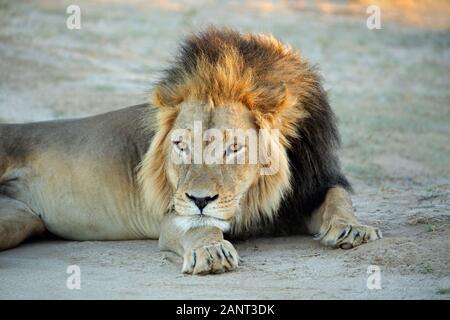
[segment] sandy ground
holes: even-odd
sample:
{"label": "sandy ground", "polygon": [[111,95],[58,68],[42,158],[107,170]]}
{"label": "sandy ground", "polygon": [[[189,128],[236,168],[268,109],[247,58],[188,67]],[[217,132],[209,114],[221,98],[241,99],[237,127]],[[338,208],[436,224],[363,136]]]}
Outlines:
{"label": "sandy ground", "polygon": [[[321,69],[332,105],[338,116],[343,142],[341,153],[344,170],[355,186],[354,205],[362,222],[379,226],[384,233],[385,239],[348,251],[327,249],[308,237],[264,238],[235,243],[243,261],[238,271],[218,276],[194,277],[181,274],[181,259],[172,253],[160,252],[155,241],[111,242],[71,242],[59,240],[34,241],[0,254],[0,299],[42,298],[219,299],[225,298],[254,299],[321,299],[326,298],[349,299],[450,299],[450,42],[448,6],[426,10],[416,18],[397,12],[384,1],[382,30],[367,30],[365,9],[355,1],[348,7],[343,0],[314,6],[306,2],[252,1],[247,3],[214,1],[152,1],[150,5],[140,1],[52,1],[28,2],[0,0],[0,122],[21,122],[89,115],[143,102],[154,79],[176,49],[176,44],[185,34],[211,23],[232,26],[242,31],[270,32],[299,50]],[[82,30],[66,29],[66,6],[77,3],[82,9]],[[68,290],[66,268],[74,264],[81,267],[81,290]],[[381,267],[381,290],[369,290],[366,285],[368,265]]]}

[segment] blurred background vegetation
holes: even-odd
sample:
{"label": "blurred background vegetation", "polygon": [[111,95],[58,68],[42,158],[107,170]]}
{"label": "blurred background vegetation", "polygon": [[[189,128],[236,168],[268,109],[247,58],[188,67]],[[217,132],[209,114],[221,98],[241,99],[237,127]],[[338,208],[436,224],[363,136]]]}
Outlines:
{"label": "blurred background vegetation", "polygon": [[[393,182],[410,186],[416,184],[448,185],[450,173],[450,149],[449,145],[450,121],[450,1],[438,0],[265,1],[144,0],[14,1],[0,0],[0,118],[4,121],[29,121],[87,115],[144,102],[153,82],[176,51],[178,42],[187,34],[201,29],[210,24],[230,26],[244,32],[262,32],[271,33],[296,49],[320,69],[333,107],[339,118],[343,142],[344,168],[357,181],[379,187]],[[75,3],[81,7],[82,30],[66,29],[66,7]],[[366,26],[366,8],[373,3],[381,8],[381,30],[369,30]]]}

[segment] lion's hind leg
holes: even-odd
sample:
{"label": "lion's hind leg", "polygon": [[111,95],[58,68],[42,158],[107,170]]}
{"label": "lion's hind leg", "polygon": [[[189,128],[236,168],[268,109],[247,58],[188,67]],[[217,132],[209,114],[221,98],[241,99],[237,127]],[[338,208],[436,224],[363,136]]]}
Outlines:
{"label": "lion's hind leg", "polygon": [[308,224],[309,233],[315,234],[315,238],[327,246],[338,247],[345,249],[349,249],[370,241],[380,239],[382,235],[379,229],[359,223],[354,213],[349,193],[343,187],[335,187],[328,190],[324,203],[312,214]]}
{"label": "lion's hind leg", "polygon": [[45,227],[43,221],[38,217],[23,203],[5,196],[0,195],[0,251],[12,248],[17,246],[25,240],[33,236],[41,234],[45,232]]}

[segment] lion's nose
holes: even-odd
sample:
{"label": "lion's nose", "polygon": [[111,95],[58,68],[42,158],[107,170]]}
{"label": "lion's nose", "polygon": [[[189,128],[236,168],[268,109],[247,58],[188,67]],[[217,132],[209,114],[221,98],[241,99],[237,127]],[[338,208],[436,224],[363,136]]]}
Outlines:
{"label": "lion's nose", "polygon": [[187,198],[194,202],[195,204],[200,210],[202,212],[205,207],[211,202],[217,199],[218,198],[218,194],[214,195],[215,196],[199,197],[194,196],[187,193],[186,194]]}

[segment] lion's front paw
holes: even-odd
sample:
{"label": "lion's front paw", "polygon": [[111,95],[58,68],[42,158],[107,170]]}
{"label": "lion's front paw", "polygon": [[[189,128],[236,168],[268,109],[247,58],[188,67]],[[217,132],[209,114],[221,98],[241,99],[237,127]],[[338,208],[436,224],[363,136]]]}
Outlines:
{"label": "lion's front paw", "polygon": [[233,270],[238,266],[238,255],[232,244],[229,241],[223,240],[218,242],[203,246],[192,250],[185,255],[182,271],[184,273],[197,274],[220,273]]}
{"label": "lion's front paw", "polygon": [[334,222],[323,228],[319,234],[315,236],[315,239],[320,240],[323,244],[334,247],[339,247],[343,249],[349,249],[371,241],[377,240],[382,238],[381,232],[378,228],[354,223],[347,223],[342,221],[340,222]]}

